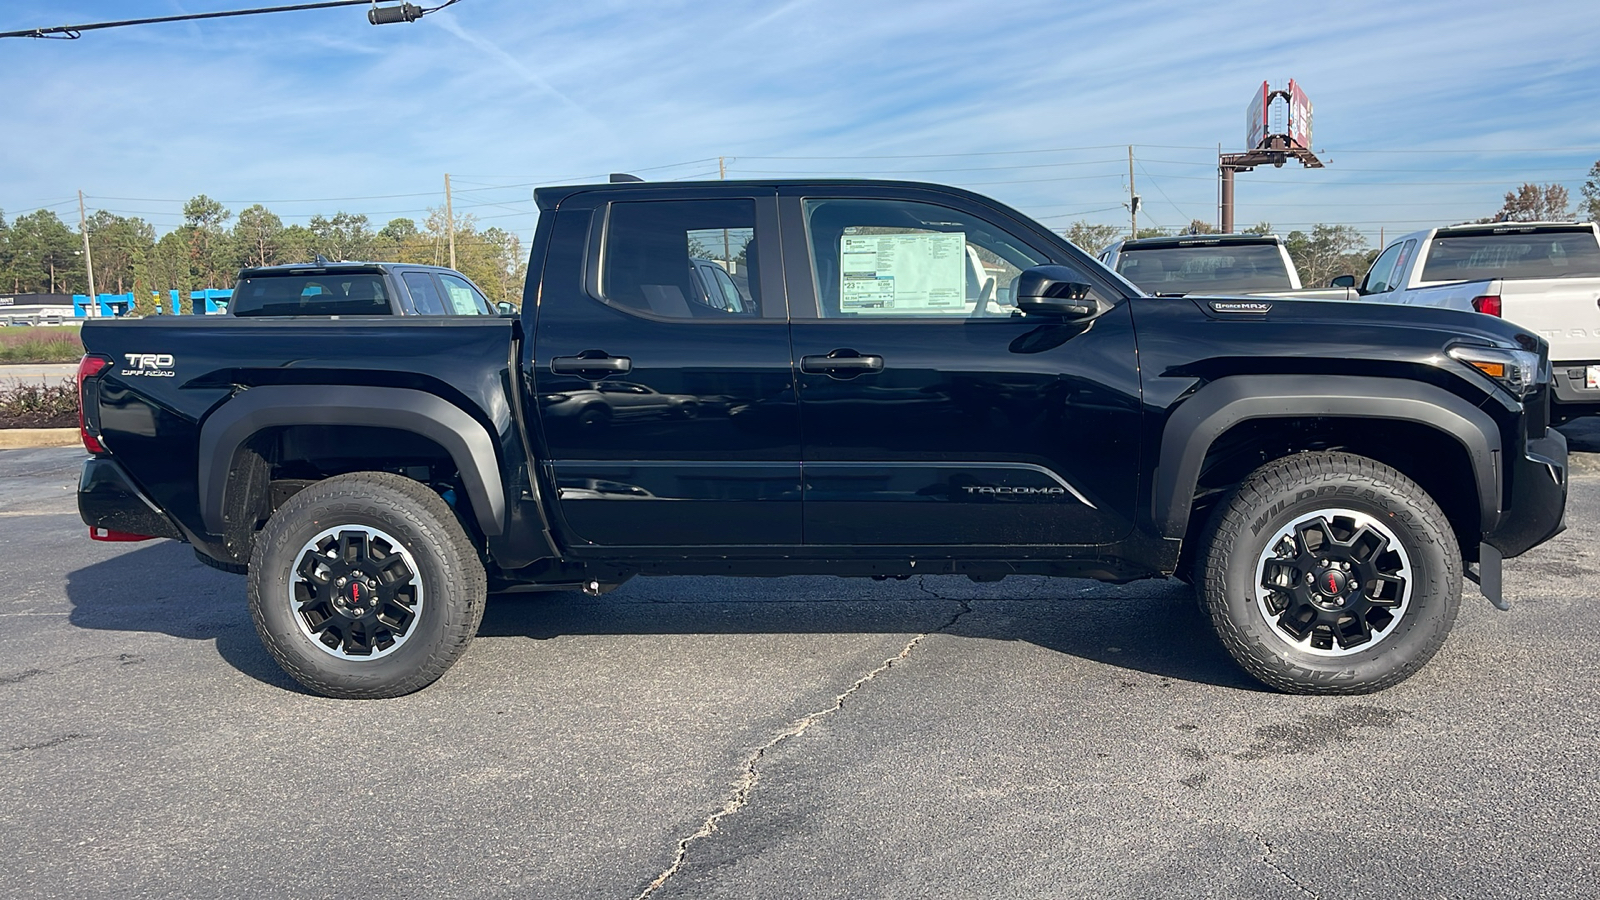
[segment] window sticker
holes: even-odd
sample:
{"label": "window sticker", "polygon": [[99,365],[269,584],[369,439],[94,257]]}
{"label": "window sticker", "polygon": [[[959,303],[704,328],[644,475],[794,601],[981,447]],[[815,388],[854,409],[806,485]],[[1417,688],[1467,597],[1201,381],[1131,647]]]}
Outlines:
{"label": "window sticker", "polygon": [[965,233],[922,233],[910,234],[843,235],[840,244],[841,312],[875,314],[929,314],[965,312]]}

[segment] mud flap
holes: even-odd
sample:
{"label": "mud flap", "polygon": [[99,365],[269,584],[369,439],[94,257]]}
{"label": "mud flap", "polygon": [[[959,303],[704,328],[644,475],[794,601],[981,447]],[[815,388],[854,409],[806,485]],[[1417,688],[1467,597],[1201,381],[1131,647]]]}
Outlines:
{"label": "mud flap", "polygon": [[1502,555],[1498,549],[1487,543],[1480,543],[1479,552],[1479,561],[1476,565],[1476,572],[1469,566],[1466,572],[1468,578],[1478,584],[1482,593],[1498,610],[1509,611],[1510,605],[1503,598],[1502,571]]}

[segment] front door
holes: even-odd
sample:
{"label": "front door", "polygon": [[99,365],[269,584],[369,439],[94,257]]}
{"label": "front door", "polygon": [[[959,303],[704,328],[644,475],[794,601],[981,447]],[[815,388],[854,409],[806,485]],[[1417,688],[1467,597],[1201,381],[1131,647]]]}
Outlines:
{"label": "front door", "polygon": [[793,193],[782,200],[804,444],[805,536],[808,545],[986,547],[999,557],[1029,546],[1105,544],[1129,533],[1137,488],[1140,412],[1135,342],[1129,306],[1122,301],[1088,324],[1019,315],[1013,302],[1014,281],[1023,269],[1046,263],[1080,263],[1001,214],[951,196],[945,204],[909,194],[903,199]]}
{"label": "front door", "polygon": [[[692,195],[602,190],[564,199],[552,230],[546,271],[565,273],[542,283],[533,356],[527,362],[544,445],[545,478],[557,491],[558,528],[573,550],[621,546],[705,547],[798,545],[801,541],[798,423],[773,193],[733,188],[718,193],[699,186]],[[727,281],[712,277],[715,295],[706,289],[707,268],[716,267]]]}

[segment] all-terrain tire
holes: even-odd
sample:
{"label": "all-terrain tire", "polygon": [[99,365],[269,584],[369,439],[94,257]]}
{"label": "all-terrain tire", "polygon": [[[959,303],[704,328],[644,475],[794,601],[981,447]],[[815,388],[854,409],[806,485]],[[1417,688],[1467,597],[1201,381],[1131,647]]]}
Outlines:
{"label": "all-terrain tire", "polygon": [[414,692],[434,682],[465,652],[481,623],[487,587],[483,564],[455,514],[440,496],[416,481],[391,473],[359,472],[326,479],[295,493],[272,517],[256,540],[249,568],[248,599],[254,623],[269,653],[290,676],[314,693],[341,699],[389,698]]}
{"label": "all-terrain tire", "polygon": [[1391,687],[1417,672],[1444,643],[1455,621],[1462,591],[1462,560],[1454,530],[1435,501],[1415,483],[1387,465],[1347,453],[1314,451],[1272,461],[1250,474],[1214,512],[1202,539],[1196,572],[1196,592],[1222,644],[1247,673],[1274,690],[1303,694],[1363,694]]}

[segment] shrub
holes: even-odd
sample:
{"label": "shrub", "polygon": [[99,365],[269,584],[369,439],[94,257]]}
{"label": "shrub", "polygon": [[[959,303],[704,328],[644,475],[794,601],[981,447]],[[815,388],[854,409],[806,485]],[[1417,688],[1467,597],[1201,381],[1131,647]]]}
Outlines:
{"label": "shrub", "polygon": [[76,385],[72,383],[60,384],[20,384],[0,386],[0,427],[22,428],[75,427],[78,423],[78,401]]}

